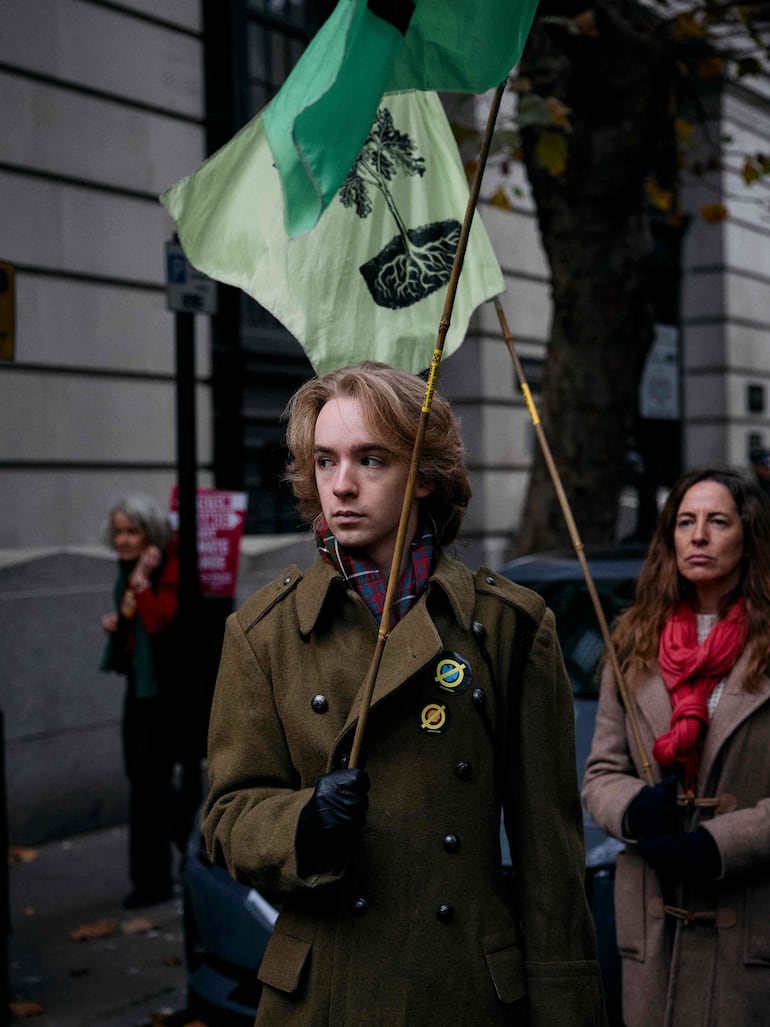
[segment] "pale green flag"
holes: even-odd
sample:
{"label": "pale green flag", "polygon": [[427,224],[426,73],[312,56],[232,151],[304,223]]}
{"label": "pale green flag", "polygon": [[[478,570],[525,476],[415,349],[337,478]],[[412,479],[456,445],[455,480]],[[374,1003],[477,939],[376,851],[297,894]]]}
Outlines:
{"label": "pale green flag", "polygon": [[482,92],[500,85],[520,57],[537,7],[537,0],[418,0],[416,5],[409,0],[341,0],[317,33],[264,114],[265,129],[283,185],[287,232],[294,236],[310,229],[335,195],[362,146],[384,93],[407,90]]}
{"label": "pale green flag", "polygon": [[[282,322],[301,343],[317,374],[372,358],[417,373],[430,365],[446,294],[446,289],[468,200],[468,187],[457,148],[440,100],[434,92],[386,94],[363,147],[338,194],[310,233],[290,239],[284,227],[281,183],[264,130],[262,117],[257,117],[191,175],[164,193],[160,199],[176,223],[179,239],[191,264],[210,277],[243,289]],[[475,215],[444,346],[445,357],[460,345],[475,307],[504,290],[502,274],[479,214]]]}

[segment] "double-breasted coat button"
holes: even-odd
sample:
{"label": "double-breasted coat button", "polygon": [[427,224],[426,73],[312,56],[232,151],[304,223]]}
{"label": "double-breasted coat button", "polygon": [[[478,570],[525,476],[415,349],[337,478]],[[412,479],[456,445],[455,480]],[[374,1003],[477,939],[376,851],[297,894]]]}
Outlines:
{"label": "double-breasted coat button", "polygon": [[439,921],[443,923],[449,923],[454,917],[455,911],[453,906],[446,904],[441,904],[436,911],[436,915]]}
{"label": "double-breasted coat button", "polygon": [[470,777],[472,768],[470,762],[463,760],[458,763],[455,768],[455,773],[458,778],[462,780],[466,780]]}
{"label": "double-breasted coat button", "polygon": [[322,714],[327,712],[329,707],[327,697],[321,694],[316,694],[311,700],[311,707],[314,712],[318,714]]}
{"label": "double-breasted coat button", "polygon": [[483,688],[475,688],[472,693],[472,702],[477,708],[481,708],[485,705],[487,697]]}
{"label": "double-breasted coat button", "polygon": [[482,639],[486,636],[486,629],[483,623],[478,621],[474,621],[472,625],[472,630],[475,636]]}
{"label": "double-breasted coat button", "polygon": [[460,840],[455,834],[447,834],[443,840],[443,844],[446,851],[450,853],[454,853],[458,851],[460,847]]}
{"label": "double-breasted coat button", "polygon": [[485,583],[489,585],[493,585],[496,584],[495,578],[491,575],[487,575],[485,578]]}
{"label": "double-breasted coat button", "polygon": [[351,911],[354,916],[364,916],[368,911],[368,903],[366,899],[362,897],[358,897],[351,903]]}
{"label": "double-breasted coat button", "polygon": [[283,579],[283,584],[284,586],[288,586],[290,584],[292,580],[290,576],[288,576]]}

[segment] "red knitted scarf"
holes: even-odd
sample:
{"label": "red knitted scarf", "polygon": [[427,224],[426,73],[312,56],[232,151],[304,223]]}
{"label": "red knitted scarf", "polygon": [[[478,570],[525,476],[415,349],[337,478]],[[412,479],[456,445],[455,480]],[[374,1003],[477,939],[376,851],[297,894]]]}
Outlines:
{"label": "red knitted scarf", "polygon": [[685,790],[695,790],[704,737],[709,721],[708,698],[713,689],[730,671],[744,648],[748,632],[748,624],[744,599],[740,598],[731,606],[726,616],[718,621],[702,645],[698,645],[695,614],[689,606],[681,606],[666,623],[661,634],[659,649],[659,666],[673,705],[670,730],[656,739],[652,754],[662,767],[681,771]]}

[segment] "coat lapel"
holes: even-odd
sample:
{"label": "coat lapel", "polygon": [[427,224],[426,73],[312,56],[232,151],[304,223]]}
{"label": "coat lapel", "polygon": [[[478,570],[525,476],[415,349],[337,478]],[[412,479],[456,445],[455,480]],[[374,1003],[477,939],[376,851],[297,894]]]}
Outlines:
{"label": "coat lapel", "polygon": [[650,747],[650,751],[647,755],[652,760],[652,747],[659,736],[670,729],[672,706],[670,696],[662,678],[659,674],[650,677],[637,688],[635,695],[636,703],[640,718],[640,729]]}
{"label": "coat lapel", "polygon": [[[464,566],[454,563],[441,552],[427,591],[394,628],[385,643],[372,697],[372,708],[438,657],[443,650],[443,642],[430,614],[429,601],[431,589],[441,588],[448,600],[455,618],[465,630],[469,630],[474,606],[475,588],[472,575]],[[355,701],[342,734],[354,727],[359,715],[360,703]]]}
{"label": "coat lapel", "polygon": [[699,771],[698,790],[699,794],[703,794],[712,768],[722,748],[738,727],[756,710],[770,699],[770,679],[766,676],[761,679],[757,691],[749,693],[742,688],[748,653],[744,653],[736,664],[728,677],[725,688],[712,717],[706,737]]}

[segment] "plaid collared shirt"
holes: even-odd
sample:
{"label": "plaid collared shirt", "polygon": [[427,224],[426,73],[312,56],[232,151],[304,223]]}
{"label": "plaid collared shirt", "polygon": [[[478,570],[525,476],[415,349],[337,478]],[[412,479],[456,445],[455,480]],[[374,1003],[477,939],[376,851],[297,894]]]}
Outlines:
{"label": "plaid collared shirt", "polygon": [[[386,585],[379,571],[363,550],[342,548],[323,517],[320,519],[315,532],[318,549],[322,557],[339,571],[349,586],[355,588],[377,620],[381,620],[386,593]],[[391,614],[391,628],[403,617],[417,600],[426,587],[433,563],[434,543],[432,532],[428,527],[420,526],[410,545],[408,559],[399,583]]]}

